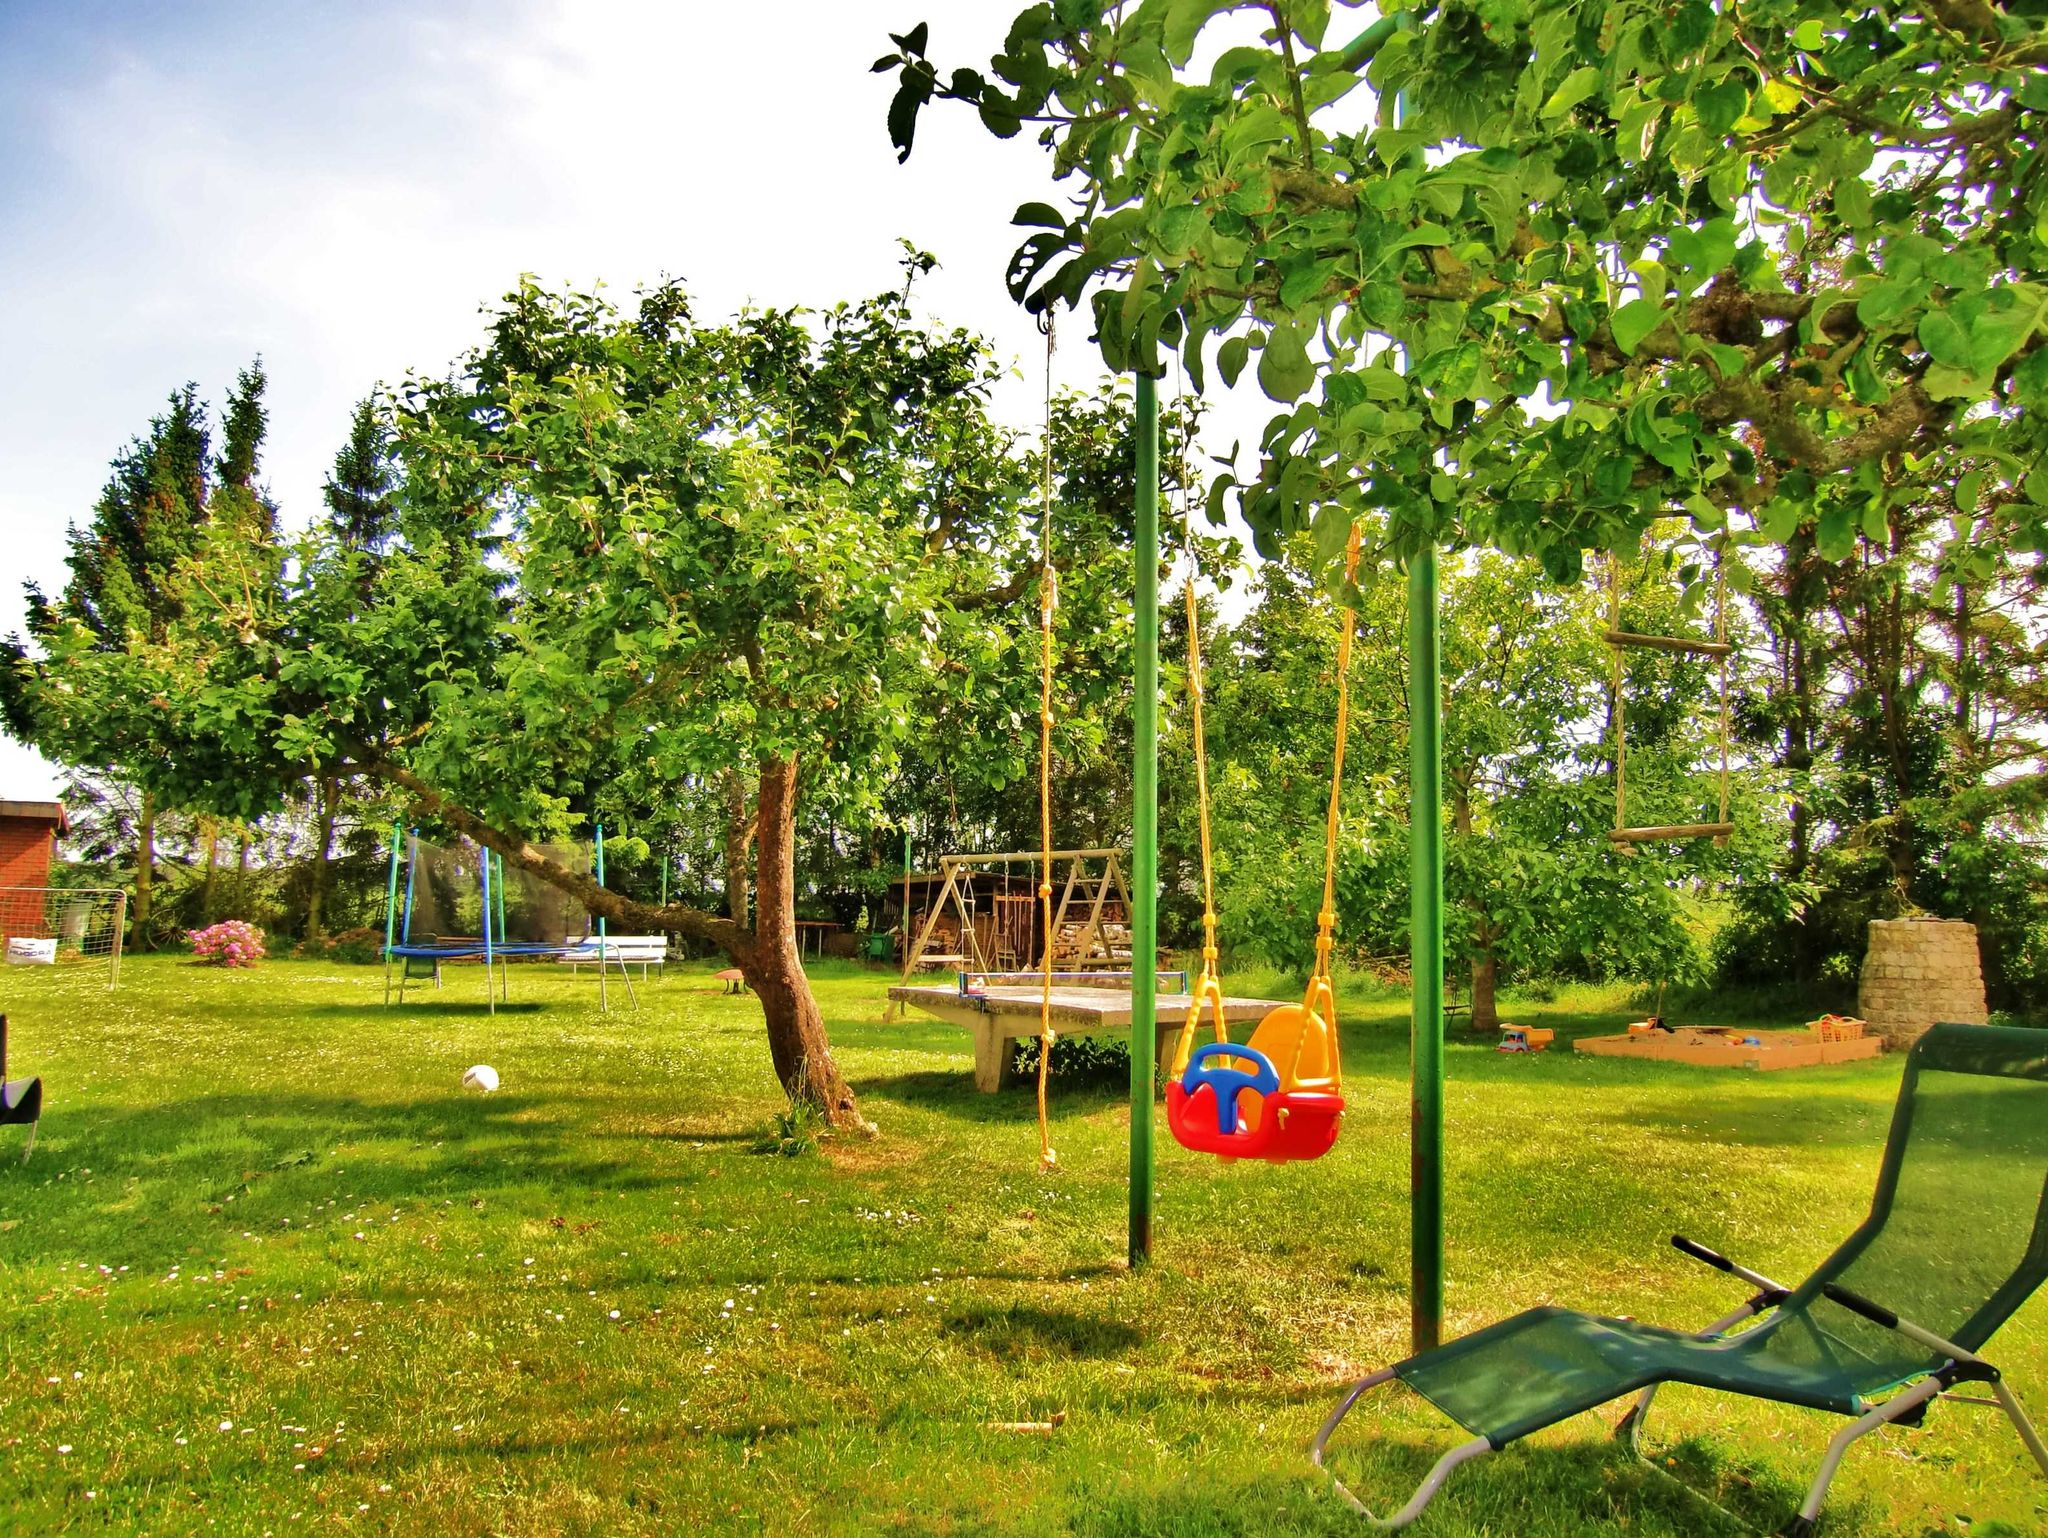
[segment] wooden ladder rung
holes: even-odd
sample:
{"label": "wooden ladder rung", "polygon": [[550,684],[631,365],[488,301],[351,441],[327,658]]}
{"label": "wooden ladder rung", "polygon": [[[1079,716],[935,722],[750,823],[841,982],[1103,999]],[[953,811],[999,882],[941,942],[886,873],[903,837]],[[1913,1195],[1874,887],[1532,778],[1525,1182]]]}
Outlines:
{"label": "wooden ladder rung", "polygon": [[1711,641],[1700,641],[1679,637],[1638,633],[1618,630],[1608,630],[1603,637],[1610,646],[1654,649],[1668,652],[1720,658],[1731,654],[1734,649],[1730,643]]}
{"label": "wooden ladder rung", "polygon": [[1613,829],[1609,833],[1610,840],[1619,843],[1629,843],[1690,840],[1701,838],[1727,838],[1735,832],[1735,825],[1731,823],[1701,823],[1697,824],[1651,826]]}

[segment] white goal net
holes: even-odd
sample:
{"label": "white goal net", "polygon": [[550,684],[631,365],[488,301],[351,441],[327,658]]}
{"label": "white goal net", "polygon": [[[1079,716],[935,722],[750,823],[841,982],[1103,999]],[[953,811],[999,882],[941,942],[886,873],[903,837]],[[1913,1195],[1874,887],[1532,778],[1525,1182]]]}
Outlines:
{"label": "white goal net", "polygon": [[117,889],[17,887],[0,887],[0,943],[8,965],[102,965],[109,987],[117,984],[126,918],[127,893]]}

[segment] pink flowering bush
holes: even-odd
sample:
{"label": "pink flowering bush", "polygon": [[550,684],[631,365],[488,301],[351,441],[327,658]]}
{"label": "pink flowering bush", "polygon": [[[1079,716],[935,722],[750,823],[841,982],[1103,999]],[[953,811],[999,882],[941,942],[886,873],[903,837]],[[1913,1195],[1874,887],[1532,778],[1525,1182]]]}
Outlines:
{"label": "pink flowering bush", "polygon": [[187,937],[195,955],[203,961],[227,967],[252,967],[265,956],[264,933],[258,926],[242,920],[225,920],[205,928],[188,932]]}

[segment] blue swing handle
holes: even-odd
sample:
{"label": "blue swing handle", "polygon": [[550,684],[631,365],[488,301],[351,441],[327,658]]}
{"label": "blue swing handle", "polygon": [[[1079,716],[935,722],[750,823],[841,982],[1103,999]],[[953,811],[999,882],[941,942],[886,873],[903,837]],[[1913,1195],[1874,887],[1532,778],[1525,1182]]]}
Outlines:
{"label": "blue swing handle", "polygon": [[[1196,1048],[1182,1077],[1182,1087],[1190,1096],[1202,1084],[1210,1085],[1215,1092],[1218,1133],[1226,1136],[1235,1134],[1239,1128],[1238,1093],[1248,1088],[1263,1096],[1270,1096],[1280,1089],[1280,1078],[1270,1059],[1263,1053],[1248,1046],[1224,1042],[1211,1042]],[[1256,1071],[1222,1066],[1206,1066],[1209,1058],[1235,1057],[1256,1064]]]}

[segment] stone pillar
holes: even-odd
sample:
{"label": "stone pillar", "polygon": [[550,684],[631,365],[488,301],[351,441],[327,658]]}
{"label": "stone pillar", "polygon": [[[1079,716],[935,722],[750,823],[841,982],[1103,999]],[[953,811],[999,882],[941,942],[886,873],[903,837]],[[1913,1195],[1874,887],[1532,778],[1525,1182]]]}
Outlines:
{"label": "stone pillar", "polygon": [[1988,1016],[1975,926],[1964,922],[1927,919],[1871,920],[1867,950],[1860,981],[1859,1013],[1892,1049],[1905,1050],[1935,1022],[1985,1024]]}

